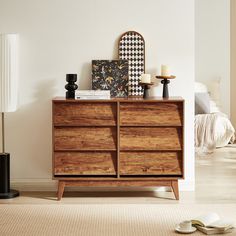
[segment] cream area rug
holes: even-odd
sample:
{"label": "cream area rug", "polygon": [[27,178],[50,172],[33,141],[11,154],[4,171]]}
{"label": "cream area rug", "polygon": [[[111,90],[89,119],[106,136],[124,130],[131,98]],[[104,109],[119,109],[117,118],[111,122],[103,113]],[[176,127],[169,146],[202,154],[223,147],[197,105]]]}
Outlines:
{"label": "cream area rug", "polygon": [[[23,205],[10,205],[4,204],[0,205],[0,236],[7,236],[77,236],[163,236],[180,235],[173,231],[176,224],[183,220],[190,219],[199,214],[211,211],[216,212],[223,217],[227,217],[236,221],[236,205],[227,204],[223,205],[171,204],[107,204],[76,204],[72,205],[68,204],[64,205],[59,203],[50,205],[31,205],[27,204]],[[191,235],[197,236],[203,234],[197,231]],[[236,231],[235,231],[226,235],[236,235]]]}

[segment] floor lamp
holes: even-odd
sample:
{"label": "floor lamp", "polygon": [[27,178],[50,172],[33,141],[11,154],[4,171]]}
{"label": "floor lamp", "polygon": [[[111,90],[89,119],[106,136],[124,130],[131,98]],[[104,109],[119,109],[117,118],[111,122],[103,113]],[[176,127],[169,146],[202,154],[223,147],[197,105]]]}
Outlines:
{"label": "floor lamp", "polygon": [[18,34],[0,34],[0,100],[0,110],[2,115],[1,119],[2,123],[2,153],[0,153],[0,199],[6,199],[15,197],[19,195],[19,191],[10,189],[10,154],[5,152],[5,136],[4,127],[5,129],[4,120],[4,112],[12,112],[16,111],[17,105],[17,83],[18,79],[17,62],[17,50]]}

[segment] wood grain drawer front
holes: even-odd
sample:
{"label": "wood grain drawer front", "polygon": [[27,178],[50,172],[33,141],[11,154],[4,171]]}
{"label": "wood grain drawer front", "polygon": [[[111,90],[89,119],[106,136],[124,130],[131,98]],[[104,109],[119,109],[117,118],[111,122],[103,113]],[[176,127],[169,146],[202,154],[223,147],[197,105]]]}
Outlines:
{"label": "wood grain drawer front", "polygon": [[183,116],[183,103],[169,103],[158,102],[154,103],[120,103],[120,124],[130,126],[157,126],[161,125],[166,126],[182,126]]}
{"label": "wood grain drawer front", "polygon": [[116,125],[117,113],[116,104],[114,103],[58,103],[54,103],[54,109],[53,113],[54,119],[54,125],[72,125],[77,126],[75,125],[88,126],[97,126],[95,125],[102,126],[114,126]]}
{"label": "wood grain drawer front", "polygon": [[91,127],[87,128],[81,127],[54,127],[54,150],[110,150],[116,150],[116,141],[117,137],[116,132],[116,127]]}
{"label": "wood grain drawer front", "polygon": [[55,152],[54,157],[54,174],[57,175],[116,175],[116,152]]}
{"label": "wood grain drawer front", "polygon": [[182,175],[182,152],[120,152],[120,174],[123,175],[178,175]]}
{"label": "wood grain drawer front", "polygon": [[174,127],[170,128],[160,127],[150,127],[152,128],[137,127],[133,128],[129,127],[121,127],[120,130],[120,149],[123,150],[181,150],[182,144],[182,130],[183,129]]}

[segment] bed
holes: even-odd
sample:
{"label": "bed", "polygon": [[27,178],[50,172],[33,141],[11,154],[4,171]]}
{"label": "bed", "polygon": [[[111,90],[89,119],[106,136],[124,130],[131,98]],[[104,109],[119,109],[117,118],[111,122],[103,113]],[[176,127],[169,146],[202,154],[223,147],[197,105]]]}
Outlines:
{"label": "bed", "polygon": [[[219,96],[219,91],[211,92],[209,90],[203,83],[195,82],[195,122],[194,126],[195,130],[195,149],[198,154],[205,154],[212,153],[215,148],[223,147],[230,143],[234,142],[235,138],[235,130],[232,124],[227,115],[222,112],[219,106],[220,100]],[[220,86],[214,85],[215,91]]]}

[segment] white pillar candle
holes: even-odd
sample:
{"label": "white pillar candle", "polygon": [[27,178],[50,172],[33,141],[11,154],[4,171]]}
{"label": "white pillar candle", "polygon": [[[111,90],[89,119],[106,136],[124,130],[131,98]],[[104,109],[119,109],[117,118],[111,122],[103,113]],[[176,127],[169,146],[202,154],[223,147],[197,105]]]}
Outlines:
{"label": "white pillar candle", "polygon": [[144,83],[151,83],[151,75],[149,74],[142,74],[141,77],[141,82]]}
{"label": "white pillar candle", "polygon": [[161,65],[161,76],[170,76],[169,67],[166,65]]}

